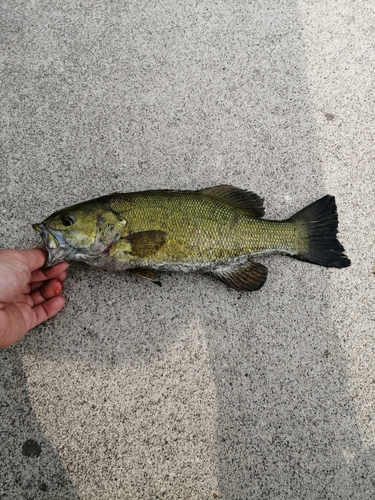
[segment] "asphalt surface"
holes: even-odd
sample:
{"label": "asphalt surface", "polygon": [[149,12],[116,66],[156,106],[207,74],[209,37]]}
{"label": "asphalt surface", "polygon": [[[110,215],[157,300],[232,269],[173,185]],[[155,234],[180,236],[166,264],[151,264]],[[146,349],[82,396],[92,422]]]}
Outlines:
{"label": "asphalt surface", "polygon": [[340,239],[353,263],[349,269],[330,270],[277,255],[257,259],[270,269],[267,284],[257,293],[241,293],[205,276],[169,274],[162,277],[162,288],[130,276],[72,265],[65,285],[66,307],[58,316],[30,332],[22,341],[0,353],[0,499],[239,499],[369,499],[375,497],[375,337],[374,164],[375,154],[374,51],[375,5],[371,0],[224,2],[143,1],[3,0],[0,5],[0,246],[22,248],[41,243],[31,226],[59,208],[104,194],[155,188],[194,189],[226,183],[252,190],[264,197],[267,218],[285,218],[326,193],[335,195],[339,214]]}

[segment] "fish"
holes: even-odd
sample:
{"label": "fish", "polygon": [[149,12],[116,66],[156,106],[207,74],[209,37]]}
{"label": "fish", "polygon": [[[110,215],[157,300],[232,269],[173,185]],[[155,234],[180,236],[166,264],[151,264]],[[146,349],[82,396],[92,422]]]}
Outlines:
{"label": "fish", "polygon": [[254,261],[254,257],[270,254],[281,253],[300,260],[327,267],[344,268],[349,266],[350,262],[341,243],[337,240],[338,218],[334,196],[326,195],[285,220],[270,220],[264,218],[265,211],[263,201],[256,193],[228,185],[220,185],[195,191],[163,190],[153,190],[125,193],[115,193],[80,203],[53,213],[41,223],[33,224],[33,228],[41,235],[48,254],[45,267],[50,267],[63,260],[80,261],[92,266],[112,271],[126,271],[160,285],[160,272],[197,272],[212,275],[234,289],[245,291],[258,291],[266,282],[268,270],[263,264]]}

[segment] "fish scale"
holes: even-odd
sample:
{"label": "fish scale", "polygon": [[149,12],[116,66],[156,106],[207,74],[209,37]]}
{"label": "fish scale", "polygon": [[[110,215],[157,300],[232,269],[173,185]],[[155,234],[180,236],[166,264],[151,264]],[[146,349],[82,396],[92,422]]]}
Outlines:
{"label": "fish scale", "polygon": [[152,229],[166,231],[166,243],[152,260],[175,261],[178,254],[178,259],[182,262],[192,259],[196,262],[205,262],[215,260],[222,262],[243,255],[275,252],[276,251],[293,251],[303,244],[304,237],[303,232],[299,233],[294,224],[283,222],[258,219],[249,216],[242,210],[235,208],[221,200],[215,199],[205,195],[197,196],[196,192],[186,193],[165,193],[161,192],[156,196],[154,192],[145,192],[127,196],[126,201],[116,200],[111,204],[112,208],[128,221],[125,232],[140,232]]}
{"label": "fish scale", "polygon": [[254,255],[281,252],[302,260],[329,267],[346,267],[351,264],[336,236],[338,227],[337,211],[334,197],[328,195],[310,205],[288,219],[283,221],[268,220],[264,218],[263,202],[257,194],[231,186],[223,185],[196,191],[176,191],[160,190],[131,193],[116,193],[75,205],[54,213],[41,223],[33,226],[42,236],[48,252],[47,267],[65,259],[82,261],[93,266],[113,270],[126,270],[160,284],[158,271],[204,272],[212,274],[233,288],[251,291],[259,289],[266,282],[267,270],[262,264],[251,261]]}

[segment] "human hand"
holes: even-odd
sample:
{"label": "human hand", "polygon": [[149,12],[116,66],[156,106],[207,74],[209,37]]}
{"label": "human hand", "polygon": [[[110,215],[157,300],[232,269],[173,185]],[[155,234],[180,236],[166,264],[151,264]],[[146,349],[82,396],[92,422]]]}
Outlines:
{"label": "human hand", "polygon": [[65,304],[65,300],[61,295],[63,287],[62,282],[67,276],[67,269],[68,265],[65,261],[45,270],[40,269],[43,265],[46,259],[45,251],[40,248],[34,248],[23,250],[5,249],[0,251],[0,348],[8,347],[19,340],[31,329],[50,318],[61,310]]}

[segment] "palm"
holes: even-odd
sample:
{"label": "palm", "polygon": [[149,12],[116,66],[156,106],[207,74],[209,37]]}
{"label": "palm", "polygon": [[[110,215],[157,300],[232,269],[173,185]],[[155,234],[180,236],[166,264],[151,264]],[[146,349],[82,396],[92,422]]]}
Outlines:
{"label": "palm", "polygon": [[19,250],[0,250],[0,347],[7,347],[21,338],[27,331],[56,314],[64,305],[65,299],[60,296],[62,289],[62,281],[66,276],[67,263],[63,262],[47,270],[38,269],[44,264],[45,254],[41,249]]}

